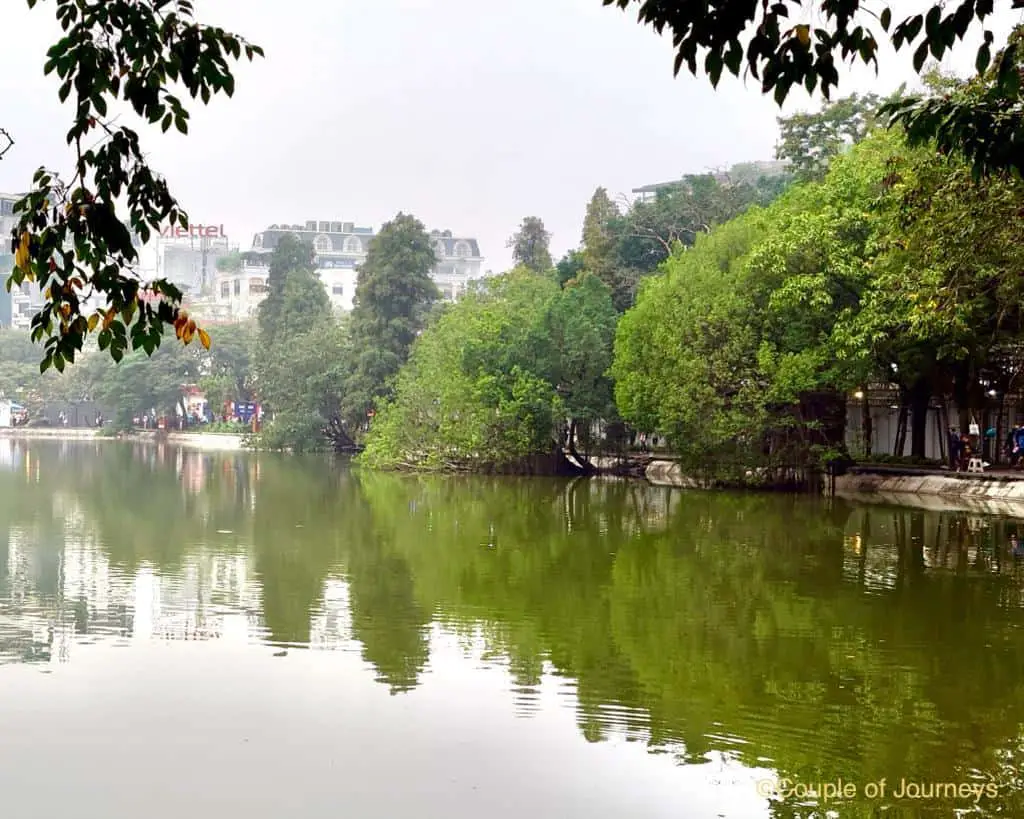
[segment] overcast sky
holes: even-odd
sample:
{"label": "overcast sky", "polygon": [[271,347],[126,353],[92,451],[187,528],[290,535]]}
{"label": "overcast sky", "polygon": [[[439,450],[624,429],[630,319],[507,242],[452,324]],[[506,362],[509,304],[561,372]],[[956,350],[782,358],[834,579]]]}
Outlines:
{"label": "overcast sky", "polygon": [[[635,14],[604,7],[598,0],[254,0],[196,0],[199,18],[232,29],[266,48],[266,59],[239,71],[237,94],[196,112],[189,137],[143,135],[153,166],[167,176],[194,223],[220,223],[245,250],[254,232],[276,222],[349,221],[376,227],[400,210],[415,214],[429,226],[479,238],[487,269],[501,270],[510,266],[506,240],[525,215],[540,215],[552,233],[555,256],[578,244],[585,205],[597,185],[621,195],[638,186],[741,161],[773,158],[778,110],[750,84],[727,77],[716,92],[704,79],[672,75],[672,44],[635,23]],[[18,142],[0,165],[0,191],[24,190],[38,165],[67,167],[63,137],[70,119],[56,101],[56,80],[42,77],[43,54],[56,35],[52,0],[28,12],[23,0],[3,0],[0,10],[2,121]],[[889,90],[909,77],[907,53],[885,62],[881,76],[859,70],[841,90]],[[972,64],[974,51],[958,55],[954,69]],[[815,105],[801,94],[786,109]]]}

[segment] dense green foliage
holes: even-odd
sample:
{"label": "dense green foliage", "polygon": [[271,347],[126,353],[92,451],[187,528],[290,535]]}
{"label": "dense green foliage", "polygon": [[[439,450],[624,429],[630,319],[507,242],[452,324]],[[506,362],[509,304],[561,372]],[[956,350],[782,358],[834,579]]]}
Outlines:
{"label": "dense green foliage", "polygon": [[[553,265],[543,222],[528,216],[511,242],[519,268],[477,283],[457,305],[441,305],[429,272],[437,262],[428,233],[415,217],[399,213],[374,239],[359,274],[354,311],[341,319],[332,314],[311,246],[285,235],[271,255],[268,297],[260,307],[257,331],[227,332],[225,349],[156,357],[153,384],[145,383],[132,360],[123,368],[87,368],[77,392],[113,401],[125,417],[145,406],[173,407],[185,384],[199,383],[216,409],[227,400],[260,400],[269,420],[261,441],[272,448],[356,450],[365,443],[367,464],[490,470],[563,449],[584,463],[591,454],[618,450],[635,433],[651,433],[667,440],[691,471],[708,471],[742,481],[774,478],[845,457],[845,408],[851,394],[881,387],[896,392],[901,421],[894,454],[925,458],[928,411],[937,402],[956,401],[961,429],[975,416],[988,428],[1014,392],[1024,359],[1019,214],[1024,211],[1024,181],[998,173],[978,180],[972,165],[889,130],[872,130],[880,100],[870,96],[837,101],[816,113],[781,118],[778,155],[789,164],[750,163],[645,189],[645,197],[621,206],[599,187],[582,213],[581,245]],[[34,387],[20,382],[24,353],[12,347],[11,394],[31,394]],[[857,454],[878,454],[867,424]],[[961,88],[955,80],[932,76],[934,90]]]}
{"label": "dense green foliage", "polygon": [[911,414],[911,453],[923,458],[928,408],[933,398],[954,398],[962,413],[982,418],[1010,388],[1021,365],[1021,291],[1017,274],[1022,236],[1016,216],[1024,206],[1024,185],[1018,179],[990,177],[975,185],[969,165],[926,148],[909,148],[898,133],[877,133],[834,161],[822,182],[797,186],[766,209],[752,212],[711,232],[688,252],[673,255],[660,275],[649,281],[619,326],[614,367],[618,404],[625,418],[643,429],[661,429],[695,465],[708,452],[748,467],[758,463],[800,463],[792,444],[810,456],[825,421],[808,399],[829,395],[838,404],[855,388],[873,383],[895,384]]}
{"label": "dense green foliage", "polygon": [[384,406],[371,431],[364,459],[370,465],[473,468],[504,464],[538,452],[549,452],[556,443],[554,436],[566,414],[585,423],[610,416],[610,388],[604,374],[610,360],[614,315],[608,288],[590,273],[560,289],[553,277],[522,267],[470,293],[423,333],[399,379],[394,401]]}
{"label": "dense green foliage", "polygon": [[425,326],[430,306],[441,296],[429,273],[437,261],[430,238],[421,222],[411,215],[400,213],[371,240],[366,259],[359,269],[354,307],[351,317],[352,346],[354,359],[345,387],[345,418],[352,427],[364,426],[376,402],[391,395],[395,377],[407,359],[413,341]]}
{"label": "dense green foliage", "polygon": [[527,216],[522,222],[518,230],[508,241],[507,245],[511,249],[514,263],[540,273],[548,272],[553,264],[550,248],[551,235],[546,229],[543,222],[539,217]]}

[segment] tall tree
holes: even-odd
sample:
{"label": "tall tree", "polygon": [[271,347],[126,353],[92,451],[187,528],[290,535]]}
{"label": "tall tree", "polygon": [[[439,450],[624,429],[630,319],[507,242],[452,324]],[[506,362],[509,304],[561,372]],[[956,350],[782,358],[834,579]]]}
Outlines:
{"label": "tall tree", "polygon": [[546,229],[543,222],[539,217],[529,216],[524,218],[517,232],[509,239],[507,246],[513,249],[513,258],[516,264],[523,266],[537,272],[549,272],[553,266],[553,261],[550,252],[550,243],[551,235]]}
{"label": "tall tree", "polygon": [[585,270],[584,256],[581,250],[570,250],[558,261],[555,267],[556,271],[556,277],[560,286],[564,286],[569,282],[575,278]]}
{"label": "tall tree", "polygon": [[324,449],[328,442],[325,437],[327,430],[339,416],[345,382],[349,370],[350,352],[346,328],[331,316],[322,313],[318,319],[297,325],[284,342],[261,350],[257,368],[259,396],[273,412],[273,418],[261,436],[260,445],[272,449],[287,449],[298,452]]}
{"label": "tall tree", "polygon": [[[59,100],[71,99],[74,113],[66,141],[74,148],[75,163],[68,177],[42,167],[35,173],[31,190],[15,205],[19,220],[10,237],[16,261],[9,283],[37,282],[44,295],[43,308],[32,320],[33,341],[45,340],[42,365],[61,371],[83,348],[86,338],[95,332],[100,347],[119,361],[128,349],[156,350],[166,325],[173,325],[179,338],[187,344],[196,335],[207,345],[210,338],[180,311],[181,290],[164,279],[142,284],[132,271],[139,257],[133,234],[143,241],[169,224],[187,225],[188,217],[171,194],[167,182],[149,168],[137,131],[117,121],[125,106],[147,122],[187,134],[189,113],[177,95],[179,88],[206,104],[217,93],[232,95],[236,84],[229,61],[263,54],[259,48],[219,28],[202,25],[193,18],[191,2],[168,0],[112,0],[86,4],[73,0],[56,0],[54,6],[64,34],[47,52],[44,71],[60,78]],[[88,316],[85,302],[87,292],[106,298],[106,305]],[[147,290],[160,296],[154,300],[140,298]],[[0,156],[12,145],[8,135]],[[39,0],[26,0],[31,9]]]}
{"label": "tall tree", "polygon": [[393,380],[408,357],[412,343],[425,325],[430,305],[441,296],[431,277],[431,272],[437,261],[430,238],[423,224],[413,216],[401,212],[391,221],[386,223],[370,243],[367,256],[359,270],[351,324],[355,361],[346,386],[345,405],[347,418],[354,426],[364,423],[377,400],[391,395]]}
{"label": "tall tree", "polygon": [[270,255],[267,298],[258,307],[258,321],[262,346],[274,345],[280,336],[290,331],[296,332],[330,310],[329,303],[324,287],[315,273],[315,257],[312,244],[304,241],[291,234],[284,234]]}
{"label": "tall tree", "polygon": [[616,260],[614,256],[618,239],[614,225],[621,216],[619,209],[609,197],[606,189],[599,186],[588,204],[584,220],[582,240],[583,261],[586,269],[597,276],[611,288],[614,288]]}

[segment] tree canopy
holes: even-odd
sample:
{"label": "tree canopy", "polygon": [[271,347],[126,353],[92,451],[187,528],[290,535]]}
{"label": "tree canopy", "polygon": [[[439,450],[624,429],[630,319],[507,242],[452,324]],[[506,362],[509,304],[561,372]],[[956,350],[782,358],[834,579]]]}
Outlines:
{"label": "tree canopy", "polygon": [[518,230],[508,241],[508,246],[513,250],[513,260],[517,265],[521,265],[537,272],[546,272],[552,268],[553,262],[550,252],[550,243],[551,235],[546,229],[542,219],[535,216],[529,216],[524,218]]}
{"label": "tree canopy", "polygon": [[576,429],[614,416],[610,382],[607,378],[616,316],[608,287],[589,272],[560,289],[554,277],[522,266],[469,293],[422,333],[398,379],[394,400],[384,406],[370,431],[364,459],[375,466],[393,467],[405,464],[431,468],[487,468],[509,464],[530,455],[550,453],[560,441],[565,419],[570,418],[567,443],[573,448]]}
{"label": "tree canopy", "polygon": [[426,324],[430,305],[440,298],[440,294],[430,275],[437,261],[430,238],[423,224],[411,214],[398,213],[371,241],[366,259],[359,268],[351,326],[354,361],[346,385],[344,402],[346,419],[353,426],[363,425],[379,399],[390,397],[394,379],[407,359],[411,345]]}

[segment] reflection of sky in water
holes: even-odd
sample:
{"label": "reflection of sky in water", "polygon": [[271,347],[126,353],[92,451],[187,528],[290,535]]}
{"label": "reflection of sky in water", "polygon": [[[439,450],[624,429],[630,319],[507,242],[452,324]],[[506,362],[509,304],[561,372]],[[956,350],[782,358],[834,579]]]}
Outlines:
{"label": "reflection of sky in water", "polygon": [[[329,577],[311,617],[309,651],[266,645],[258,585],[245,555],[195,554],[176,572],[163,574],[146,565],[131,574],[112,567],[95,540],[80,534],[83,522],[64,498],[60,503],[79,533],[66,532],[58,594],[41,594],[33,585],[43,567],[33,560],[28,531],[9,533],[6,593],[0,605],[0,662],[43,663],[61,674],[52,717],[62,731],[90,731],[91,758],[107,760],[92,775],[101,781],[109,765],[118,768],[118,782],[133,771],[145,782],[127,733],[153,720],[149,709],[174,709],[171,686],[193,691],[186,722],[199,715],[213,725],[214,737],[188,728],[188,736],[205,737],[201,757],[220,745],[229,784],[239,763],[232,732],[246,719],[244,732],[261,734],[264,742],[293,743],[296,731],[304,747],[356,743],[361,760],[349,777],[331,768],[331,776],[377,815],[441,816],[423,805],[444,805],[447,817],[543,815],[560,804],[559,815],[623,816],[677,817],[682,792],[688,817],[752,817],[766,815],[753,783],[771,771],[749,769],[722,753],[708,754],[708,765],[679,767],[674,760],[683,751],[669,744],[663,757],[649,754],[642,712],[610,704],[598,709],[605,739],[598,747],[577,741],[575,685],[547,662],[536,685],[517,686],[505,660],[491,652],[483,629],[427,627],[430,661],[411,699],[395,708],[379,696],[387,688],[366,685],[373,677],[352,634],[349,586],[343,577]],[[355,721],[320,711],[282,730],[247,721],[252,709],[274,709],[294,700],[358,700],[360,715]],[[62,793],[87,790],[93,816],[126,817],[136,788],[130,785],[113,800],[71,776]],[[123,700],[113,713],[107,696],[82,712],[69,713],[62,703],[75,696],[77,680],[88,687],[96,676]],[[189,784],[167,804],[178,804],[206,778],[180,756],[163,761],[162,772]],[[22,704],[31,709],[41,691],[20,676],[0,679],[0,691],[20,692]],[[250,785],[230,797],[255,817],[274,816]],[[315,783],[302,785],[310,801],[307,816],[329,816],[330,795]],[[23,772],[23,789],[34,779],[36,744],[20,742],[18,765]],[[58,766],[70,747],[57,737],[45,758]],[[173,737],[174,725],[165,724],[157,739],[187,746],[194,740]],[[323,759],[299,749],[309,772],[323,766]],[[387,776],[396,767],[404,773],[398,799]],[[149,808],[147,816],[172,816],[166,804]],[[85,760],[73,768],[78,772],[99,764]],[[224,698],[225,682],[240,696]],[[131,651],[110,655],[110,649],[127,645]],[[53,730],[46,719],[34,732]],[[515,727],[524,717],[534,728]],[[102,733],[91,735],[102,718]]]}

